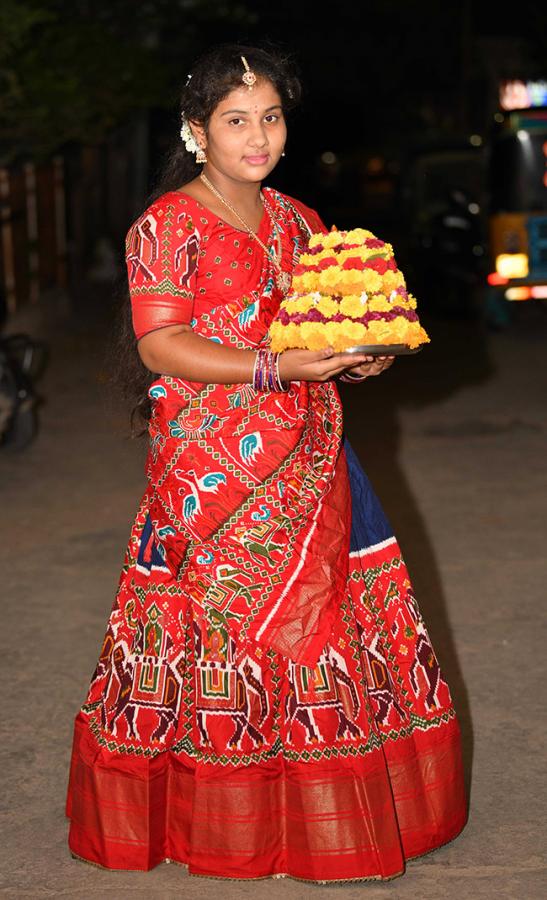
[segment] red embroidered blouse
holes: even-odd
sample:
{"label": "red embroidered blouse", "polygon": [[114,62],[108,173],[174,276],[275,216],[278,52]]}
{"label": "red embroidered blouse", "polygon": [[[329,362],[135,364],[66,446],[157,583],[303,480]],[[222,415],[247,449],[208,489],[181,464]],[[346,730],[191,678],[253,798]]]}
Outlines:
{"label": "red embroidered blouse", "polygon": [[[154,330],[170,325],[188,323],[204,312],[256,288],[264,264],[264,250],[248,233],[225,222],[194,198],[179,190],[168,192],[156,200],[130,227],[126,240],[126,258],[134,328],[137,339]],[[257,234],[267,244],[272,224],[266,209]],[[313,217],[313,212],[299,203],[299,207]]]}

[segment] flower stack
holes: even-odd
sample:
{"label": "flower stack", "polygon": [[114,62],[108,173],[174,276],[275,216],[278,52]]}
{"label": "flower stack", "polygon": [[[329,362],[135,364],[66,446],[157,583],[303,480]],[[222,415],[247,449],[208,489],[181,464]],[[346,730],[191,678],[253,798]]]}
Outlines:
{"label": "flower stack", "polygon": [[312,235],[293,272],[291,291],[283,301],[270,329],[271,349],[277,351],[293,348],[318,350],[331,345],[336,352],[356,346],[385,346],[402,345],[414,350],[430,339],[420,324],[416,309],[416,300],[406,289],[405,279],[397,267],[391,245],[377,238],[369,231],[358,228],[347,232],[335,230]]}

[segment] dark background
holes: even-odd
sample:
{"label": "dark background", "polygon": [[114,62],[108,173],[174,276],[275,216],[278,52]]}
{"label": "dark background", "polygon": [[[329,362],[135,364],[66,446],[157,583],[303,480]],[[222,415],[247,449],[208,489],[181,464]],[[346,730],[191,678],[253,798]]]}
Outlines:
{"label": "dark background", "polygon": [[[374,3],[224,3],[219,0],[129,0],[121,2],[0,0],[0,301],[8,316],[0,340],[19,329],[48,343],[50,356],[37,384],[39,411],[15,390],[19,412],[0,451],[4,538],[0,549],[3,595],[4,729],[5,874],[12,897],[217,898],[218,882],[203,879],[193,887],[177,866],[164,866],[144,881],[142,873],[99,872],[68,857],[63,811],[73,722],[96,661],[143,478],[145,444],[128,441],[130,405],[114,406],[104,356],[117,295],[112,285],[124,283],[123,242],[128,225],[144,207],[163,151],[178,135],[177,94],[197,53],[220,41],[272,41],[297,56],[306,90],[303,106],[291,122],[286,157],[268,182],[316,207],[328,225],[369,227],[391,241],[432,342],[418,355],[397,359],[388,372],[359,386],[341,384],[346,432],[363,462],[402,547],[420,607],[461,721],[471,817],[460,839],[410,868],[398,887],[344,885],[344,898],[544,898],[545,871],[538,848],[544,847],[542,730],[538,723],[538,689],[546,639],[540,616],[547,573],[545,568],[546,300],[489,305],[485,275],[492,271],[487,223],[503,196],[493,197],[489,173],[500,80],[547,78],[545,4],[523,0],[517,4],[378,0]],[[456,272],[430,249],[451,188],[464,186],[476,225],[469,254],[455,253]],[[255,897],[302,896],[301,888],[275,882],[251,886]],[[522,197],[519,180],[509,180],[502,164],[498,180]],[[0,357],[0,427],[4,385]]]}
{"label": "dark background", "polygon": [[[219,2],[215,0],[121,0],[117,2],[2,0],[0,7],[0,161],[4,165],[3,215],[11,230],[12,259],[0,253],[0,274],[11,313],[52,289],[66,290],[76,304],[88,282],[105,283],[120,269],[126,228],[144,207],[165,151],[178,137],[178,93],[197,54],[217,43],[231,41],[270,44],[295,56],[305,88],[303,106],[291,116],[286,156],[268,182],[317,208],[328,225],[368,227],[397,245],[399,263],[408,270],[412,287],[423,295],[423,311],[437,303],[412,267],[436,212],[444,206],[449,188],[464,187],[467,200],[479,206],[472,263],[482,284],[488,266],[487,219],[489,205],[488,160],[490,138],[501,79],[540,79],[545,77],[547,16],[540,3],[524,0],[507,13],[499,4],[393,0],[374,3],[254,2]],[[470,313],[453,299],[446,311]]]}

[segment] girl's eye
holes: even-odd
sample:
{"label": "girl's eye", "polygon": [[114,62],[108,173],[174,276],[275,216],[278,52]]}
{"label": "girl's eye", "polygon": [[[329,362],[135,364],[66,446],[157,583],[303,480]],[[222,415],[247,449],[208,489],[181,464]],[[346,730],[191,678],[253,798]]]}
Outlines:
{"label": "girl's eye", "polygon": [[[269,123],[275,122],[282,117],[278,114],[268,114],[263,118]],[[229,120],[229,124],[234,124],[232,125],[238,126],[245,121],[240,117],[235,117]]]}

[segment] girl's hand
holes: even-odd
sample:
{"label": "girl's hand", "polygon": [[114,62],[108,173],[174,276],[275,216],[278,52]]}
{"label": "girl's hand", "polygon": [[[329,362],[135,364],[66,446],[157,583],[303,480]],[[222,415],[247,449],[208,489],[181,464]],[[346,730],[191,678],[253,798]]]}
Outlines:
{"label": "girl's hand", "polygon": [[351,366],[352,371],[358,370],[360,365],[374,365],[375,358],[364,354],[335,353],[332,346],[323,350],[317,351],[294,349],[283,351],[279,358],[279,374],[282,382],[299,381],[307,381],[320,382],[328,380]]}
{"label": "girl's hand", "polygon": [[376,356],[374,357],[367,357],[367,361],[365,363],[354,366],[348,367],[349,374],[364,377],[366,377],[380,374],[392,365],[395,358],[394,356]]}

